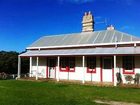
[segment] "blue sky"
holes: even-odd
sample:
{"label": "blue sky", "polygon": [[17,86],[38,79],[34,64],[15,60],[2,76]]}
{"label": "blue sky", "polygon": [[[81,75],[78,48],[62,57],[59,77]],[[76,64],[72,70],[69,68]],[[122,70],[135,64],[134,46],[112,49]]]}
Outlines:
{"label": "blue sky", "polygon": [[[105,30],[106,28],[106,24],[102,23],[105,19],[107,20],[107,24],[113,24],[117,30],[138,36],[140,37],[140,1],[138,0],[0,0],[0,50],[12,51],[16,51],[20,52],[25,50],[26,47],[36,40],[42,36],[47,35],[61,34],[68,33],[76,33],[81,32],[81,25],[82,17],[86,11],[91,11],[94,16],[96,24],[95,25],[95,31],[100,30]],[[98,24],[101,23],[103,24]]]}

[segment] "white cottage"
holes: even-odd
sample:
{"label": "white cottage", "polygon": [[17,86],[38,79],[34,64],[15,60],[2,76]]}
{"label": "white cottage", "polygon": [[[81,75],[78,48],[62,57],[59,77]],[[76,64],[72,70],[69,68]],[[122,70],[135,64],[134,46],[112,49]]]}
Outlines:
{"label": "white cottage", "polygon": [[19,55],[18,60],[18,78],[20,78],[20,76],[21,58],[25,57],[29,57],[30,59],[30,77],[35,77],[36,79],[41,78],[50,78],[58,80],[56,81],[63,80],[78,80],[84,83],[88,81],[95,82],[110,83],[116,85],[117,82],[116,73],[120,73],[121,74],[122,82],[125,83],[127,82],[125,78],[128,75],[132,75],[130,76],[134,77],[136,73],[140,73],[140,38],[115,30],[113,26],[108,27],[107,30],[99,31],[94,31],[94,20],[92,15],[90,12],[85,14],[82,22],[83,28],[81,33],[66,34],[62,35],[44,36],[42,37],[26,48],[27,52],[24,53]]}

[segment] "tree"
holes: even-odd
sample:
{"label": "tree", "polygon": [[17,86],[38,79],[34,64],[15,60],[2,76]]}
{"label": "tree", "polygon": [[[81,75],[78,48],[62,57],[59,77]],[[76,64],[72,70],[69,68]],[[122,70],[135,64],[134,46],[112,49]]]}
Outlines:
{"label": "tree", "polygon": [[[18,57],[19,53],[14,51],[7,52],[5,51],[0,51],[0,72],[4,72],[10,74],[16,74],[17,73],[18,65],[17,67],[18,61]],[[22,70],[21,68],[22,73],[27,73],[29,70],[29,61],[26,57],[26,59],[23,59],[22,62],[22,67],[21,65]]]}

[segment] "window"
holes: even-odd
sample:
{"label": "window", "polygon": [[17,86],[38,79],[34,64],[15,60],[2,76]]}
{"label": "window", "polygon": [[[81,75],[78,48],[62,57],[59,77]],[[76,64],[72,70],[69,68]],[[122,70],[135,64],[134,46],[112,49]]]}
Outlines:
{"label": "window", "polygon": [[75,72],[75,58],[73,57],[62,57],[60,60],[60,71],[69,72]]}
{"label": "window", "polygon": [[49,59],[48,61],[49,67],[56,67],[56,59]]}
{"label": "window", "polygon": [[61,57],[60,62],[61,71],[66,71],[67,69],[67,59],[66,58],[62,58]]}
{"label": "window", "polygon": [[126,74],[134,74],[134,57],[132,56],[124,56],[123,59],[123,73]]}
{"label": "window", "polygon": [[96,73],[96,57],[87,57],[87,73]]}
{"label": "window", "polygon": [[108,58],[104,58],[103,61],[103,69],[112,69],[112,58],[110,57],[106,57]]}
{"label": "window", "polygon": [[73,58],[69,58],[69,64],[68,68],[69,66],[69,71],[75,71],[75,59]]}

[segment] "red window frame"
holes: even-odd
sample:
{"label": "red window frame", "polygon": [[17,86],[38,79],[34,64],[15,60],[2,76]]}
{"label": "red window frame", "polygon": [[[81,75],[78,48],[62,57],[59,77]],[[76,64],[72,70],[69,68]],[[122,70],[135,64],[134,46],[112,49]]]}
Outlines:
{"label": "red window frame", "polygon": [[87,73],[96,73],[96,57],[87,57]]}
{"label": "red window frame", "polygon": [[134,74],[135,70],[134,69],[135,67],[134,63],[135,65],[134,56],[124,56],[123,59],[123,74]]}
{"label": "red window frame", "polygon": [[75,72],[75,57],[64,57],[60,58],[60,71],[63,72]]}

